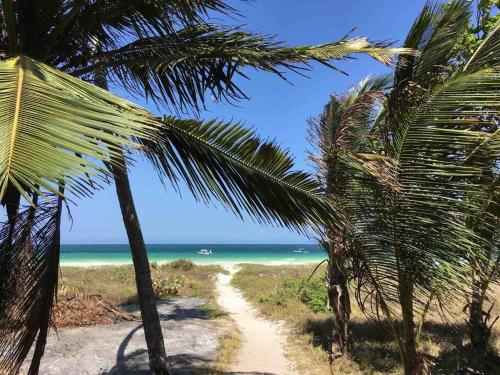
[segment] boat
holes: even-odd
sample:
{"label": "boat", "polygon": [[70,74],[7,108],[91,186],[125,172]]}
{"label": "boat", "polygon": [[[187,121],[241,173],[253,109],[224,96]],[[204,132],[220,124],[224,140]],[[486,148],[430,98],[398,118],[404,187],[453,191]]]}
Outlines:
{"label": "boat", "polygon": [[298,248],[300,249],[297,249],[292,252],[297,253],[309,254],[309,251],[308,251],[303,248]]}
{"label": "boat", "polygon": [[201,255],[212,255],[212,251],[208,249],[202,249],[197,252],[197,253]]}

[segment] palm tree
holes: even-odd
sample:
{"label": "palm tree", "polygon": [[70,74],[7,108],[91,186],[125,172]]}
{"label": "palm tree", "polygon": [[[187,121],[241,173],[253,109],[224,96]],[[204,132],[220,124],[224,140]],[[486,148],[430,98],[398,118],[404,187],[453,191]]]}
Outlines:
{"label": "palm tree", "polygon": [[[309,140],[313,148],[310,157],[316,168],[318,178],[325,193],[325,199],[332,202],[334,206],[341,210],[340,215],[348,217],[349,212],[345,212],[347,191],[355,180],[363,179],[365,174],[371,176],[380,170],[379,162],[385,160],[370,152],[369,131],[376,106],[382,98],[387,85],[387,76],[374,79],[365,79],[343,96],[333,95],[320,116],[309,121]],[[319,231],[319,236],[328,256],[327,278],[328,292],[328,305],[333,311],[333,331],[331,337],[331,353],[333,357],[343,356],[352,346],[349,320],[351,310],[348,284],[349,272],[347,268],[350,255],[350,227],[347,219],[330,223]]]}
{"label": "palm tree", "polygon": [[[479,197],[487,190],[484,184],[473,183],[490,170],[492,158],[498,161],[499,149],[498,122],[486,120],[498,114],[499,74],[499,32],[497,27],[488,39],[484,40],[465,64],[458,66],[449,63],[455,45],[462,36],[468,21],[469,5],[467,1],[455,1],[442,10],[439,6],[426,5],[414,24],[405,42],[405,47],[422,49],[420,56],[401,58],[394,75],[394,84],[381,111],[373,124],[373,135],[377,135],[373,150],[396,166],[388,177],[392,180],[391,184],[381,183],[374,178],[368,179],[362,184],[352,184],[348,189],[347,208],[352,226],[353,255],[362,271],[358,273],[358,301],[365,311],[384,316],[399,348],[405,373],[409,375],[426,372],[426,363],[418,345],[421,330],[426,314],[435,299],[445,308],[465,291],[470,269],[464,259],[481,259],[483,252],[481,235],[467,226],[464,217],[471,212],[481,212],[483,199],[468,199],[465,210],[464,197]],[[396,322],[399,314],[403,317],[401,326]]]}
{"label": "palm tree", "polygon": [[[272,222],[294,228],[317,222],[328,213],[318,198],[317,185],[307,174],[291,171],[292,159],[272,143],[261,141],[251,132],[239,126],[212,121],[205,122],[166,117],[160,120],[133,105],[88,84],[69,78],[68,74],[106,88],[109,82],[141,97],[146,97],[172,110],[200,109],[207,91],[218,100],[238,100],[246,96],[233,80],[247,66],[271,72],[283,78],[280,68],[301,72],[310,60],[329,65],[332,60],[345,59],[356,53],[366,53],[387,64],[395,53],[408,52],[400,49],[389,49],[360,38],[312,47],[286,47],[267,37],[244,32],[240,29],[209,24],[206,20],[212,12],[233,13],[234,9],[220,0],[170,1],[95,0],[71,1],[52,0],[41,2],[3,0],[1,4],[1,24],[0,50],[5,59],[0,64],[0,72],[5,112],[2,122],[6,127],[0,185],[1,198],[9,213],[9,229],[5,237],[4,269],[18,258],[10,256],[31,245],[35,234],[25,235],[26,227],[34,228],[48,220],[46,215],[19,213],[20,195],[33,204],[37,197],[51,193],[67,198],[68,194],[87,195],[111,173],[114,179],[131,248],[151,368],[154,374],[168,374],[161,330],[153,298],[147,255],[127,175],[127,150],[139,147],[165,179],[174,182],[182,178],[195,196],[203,200],[219,200],[240,216],[244,210],[260,222]],[[48,257],[52,260],[44,285],[45,307],[42,322],[32,323],[21,341],[17,335],[0,348],[15,347],[8,356],[14,368],[20,364],[39,329],[36,354],[30,372],[35,374],[43,351],[52,294],[56,280],[58,240],[54,240],[51,247],[36,252],[53,255],[36,257],[46,267]],[[43,237],[58,237],[58,225],[62,203],[58,197],[55,211],[54,229]],[[28,298],[21,300],[36,307]],[[4,277],[7,286],[12,278]],[[59,130],[52,129],[53,125],[61,126]]]}
{"label": "palm tree", "polygon": [[[471,343],[476,353],[477,363],[483,362],[491,347],[490,343],[492,327],[498,318],[491,315],[495,302],[490,299],[491,284],[497,282],[500,275],[500,259],[498,237],[500,196],[497,188],[498,180],[498,155],[491,151],[488,155],[481,155],[490,159],[489,165],[479,177],[469,181],[484,187],[480,194],[464,197],[465,210],[467,210],[467,202],[474,198],[481,202],[475,205],[482,208],[478,211],[473,209],[464,219],[468,229],[472,231],[476,236],[470,240],[480,241],[482,249],[482,257],[470,257],[466,259],[471,269],[470,274],[470,287],[466,295],[467,303],[464,310],[468,311],[469,317],[467,321]],[[476,1],[475,22],[471,21],[459,44],[455,48],[455,53],[450,62],[454,64],[466,64],[480,44],[494,32],[500,19],[498,12],[500,5],[492,1]],[[497,130],[494,122],[498,120],[498,114],[489,112],[487,116],[483,114],[478,123],[479,129],[493,134]],[[484,108],[482,112],[487,112],[489,108]]]}
{"label": "palm tree", "polygon": [[[466,291],[467,303],[465,308],[469,313],[468,325],[471,344],[476,352],[478,363],[484,360],[491,350],[492,327],[498,319],[490,314],[496,301],[491,299],[491,283],[498,283],[500,276],[499,230],[500,224],[500,192],[498,188],[498,181],[499,175],[497,165],[500,157],[489,149],[488,155],[480,155],[484,158],[490,158],[491,162],[490,166],[485,166],[483,173],[469,182],[482,186],[482,190],[473,194],[468,194],[464,199],[465,210],[467,214],[464,219],[466,228],[472,233],[471,240],[479,243],[481,247],[480,256],[468,256],[467,261],[470,267],[470,287]],[[493,119],[482,118],[480,122],[488,128],[483,131],[492,132],[499,132],[490,126]],[[468,203],[472,200],[476,201],[470,208]]]}

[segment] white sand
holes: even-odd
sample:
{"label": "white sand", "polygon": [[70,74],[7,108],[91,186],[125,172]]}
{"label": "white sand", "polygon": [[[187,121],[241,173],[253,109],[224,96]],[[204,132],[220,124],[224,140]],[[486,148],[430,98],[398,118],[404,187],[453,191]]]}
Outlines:
{"label": "white sand", "polygon": [[258,312],[251,307],[238,290],[230,285],[230,281],[237,269],[235,266],[226,266],[225,268],[230,271],[230,275],[219,274],[217,286],[219,297],[218,302],[231,316],[235,321],[242,334],[242,346],[238,354],[237,362],[230,371],[241,372],[263,373],[275,375],[296,375],[297,373],[292,364],[284,355],[284,336],[282,327],[277,323],[263,319],[258,316]]}

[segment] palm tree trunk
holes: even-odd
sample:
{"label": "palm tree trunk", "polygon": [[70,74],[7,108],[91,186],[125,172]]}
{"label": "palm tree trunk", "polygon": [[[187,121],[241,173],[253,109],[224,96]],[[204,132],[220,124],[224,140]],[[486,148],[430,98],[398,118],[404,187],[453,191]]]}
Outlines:
{"label": "palm tree trunk", "polygon": [[484,311],[484,305],[485,295],[483,282],[479,276],[473,280],[472,287],[471,298],[469,306],[469,318],[468,325],[472,348],[476,351],[477,357],[483,358],[486,356],[488,349],[491,335],[491,331],[488,325],[489,314]]}
{"label": "palm tree trunk", "polygon": [[414,321],[414,285],[411,276],[403,274],[401,270],[399,270],[399,298],[401,306],[403,330],[403,352],[402,350],[404,371],[405,375],[423,375],[430,374],[430,368],[424,358],[418,350],[417,333]]}
{"label": "palm tree trunk", "polygon": [[333,358],[340,357],[344,355],[352,349],[352,340],[350,326],[349,322],[351,310],[349,293],[346,276],[343,270],[345,259],[345,248],[343,242],[343,236],[337,236],[334,240],[330,242],[328,252],[329,258],[327,274],[328,292],[328,302],[329,306],[333,311],[333,323],[331,339],[331,354]]}
{"label": "palm tree trunk", "polygon": [[124,167],[116,166],[112,167],[118,199],[131,250],[134,267],[138,295],[144,332],[148,350],[150,367],[153,375],[169,375],[162,330],[156,305],[146,247],[135,207],[125,164],[124,156],[121,152],[116,162]]}
{"label": "palm tree trunk", "polygon": [[[164,341],[153,288],[147,251],[135,206],[128,176],[125,159],[122,150],[120,150],[114,160],[115,164],[110,167],[114,177],[116,191],[120,206],[124,225],[126,229],[132,256],[136,281],[136,285],[144,331],[148,352],[150,369],[153,375],[170,375],[168,367]],[[97,71],[94,78],[96,86],[108,90],[108,84],[105,72]]]}

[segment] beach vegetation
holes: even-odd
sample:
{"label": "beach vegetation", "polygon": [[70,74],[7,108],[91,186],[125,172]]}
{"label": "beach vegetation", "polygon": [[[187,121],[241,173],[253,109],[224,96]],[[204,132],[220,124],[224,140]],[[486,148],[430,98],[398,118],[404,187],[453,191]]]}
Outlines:
{"label": "beach vegetation", "polygon": [[226,375],[230,370],[232,365],[237,361],[237,357],[242,341],[242,337],[241,333],[231,320],[227,323],[233,325],[220,339],[216,357],[214,363],[212,363],[207,367],[199,368],[194,370],[194,375]]}
{"label": "beach vegetation", "polygon": [[[287,333],[287,352],[297,366],[299,371],[309,375],[321,375],[330,373],[360,375],[399,375],[405,372],[401,363],[398,346],[387,331],[387,323],[385,319],[378,320],[366,315],[356,303],[352,304],[351,319],[350,323],[353,339],[352,351],[347,355],[336,359],[330,365],[329,358],[331,334],[334,322],[331,312],[327,310],[315,312],[313,308],[302,302],[297,289],[288,287],[290,280],[307,280],[316,266],[314,265],[274,266],[244,264],[233,279],[233,285],[241,290],[245,298],[268,319],[284,322]],[[455,304],[450,312],[455,318],[451,320],[437,311],[429,313],[423,328],[420,341],[420,346],[427,359],[433,363],[432,373],[441,374],[456,374],[462,369],[481,372],[470,365],[476,354],[468,343],[467,314],[459,304]],[[261,301],[262,290],[283,290],[286,300],[286,306],[277,305],[272,299]],[[484,360],[483,374],[495,374],[500,368],[500,362],[491,356]],[[500,350],[500,327],[493,327],[492,346]],[[488,302],[486,308],[492,307],[491,314],[495,316],[500,315],[500,306]],[[356,283],[349,283],[350,295],[355,295]],[[323,301],[327,300],[327,287],[325,282],[322,294]],[[317,272],[326,275],[327,267],[324,263]],[[496,287],[490,292],[498,298],[500,290]],[[401,316],[398,316],[398,327],[402,327]],[[370,295],[361,295],[366,299]],[[318,282],[324,277],[318,277]]]}
{"label": "beach vegetation", "polygon": [[[75,267],[62,267],[59,285],[59,294],[65,298],[82,295],[99,295],[107,302],[118,306],[138,303],[138,298],[133,267],[129,265],[115,266]],[[200,297],[207,301],[216,301],[215,281],[221,267],[217,265],[200,265],[192,269],[186,270],[165,268],[152,271],[153,280],[171,280],[165,284],[176,289],[176,297]],[[165,298],[172,297],[172,294],[164,293]]]}
{"label": "beach vegetation", "polygon": [[196,266],[193,261],[186,259],[179,259],[169,263],[168,262],[168,266],[175,269],[187,270],[191,270],[192,269]]}
{"label": "beach vegetation", "polygon": [[[490,369],[492,353],[487,351],[494,318],[481,304],[490,292],[491,281],[498,282],[498,221],[499,193],[497,188],[500,139],[498,133],[500,24],[497,20],[475,45],[471,53],[457,56],[456,47],[468,31],[471,14],[471,1],[450,1],[446,6],[426,4],[412,26],[404,44],[406,48],[418,48],[421,52],[419,56],[401,57],[393,75],[391,87],[382,88],[377,112],[370,104],[342,112],[342,108],[370,81],[365,81],[344,96],[334,96],[315,125],[319,156],[315,156],[326,193],[338,174],[345,193],[337,196],[349,222],[336,234],[337,226],[326,226],[320,235],[331,252],[332,246],[343,247],[345,256],[336,256],[345,270],[344,289],[336,298],[348,295],[345,279],[352,278],[356,282],[355,296],[362,311],[385,325],[395,341],[405,375],[425,374],[431,371],[432,362],[423,350],[422,342],[425,323],[432,311],[438,311],[455,319],[456,305],[464,307],[464,295],[468,297],[467,309],[471,311],[468,322],[472,345],[477,355],[469,358],[475,367]],[[336,317],[347,309],[332,305]],[[328,270],[327,279],[333,278]]]}
{"label": "beach vegetation", "polygon": [[[364,172],[379,179],[387,179],[387,172],[380,167],[389,167],[389,163],[381,156],[375,155],[372,151],[371,141],[368,137],[374,112],[384,95],[384,91],[389,85],[389,76],[383,76],[364,80],[344,95],[332,95],[320,116],[309,120],[309,141],[311,145],[310,158],[315,167],[318,178],[322,185],[326,200],[334,201],[336,208],[348,217],[350,213],[350,191],[355,180]],[[327,261],[326,284],[328,288],[328,300],[324,308],[333,310],[334,321],[331,343],[331,356],[335,359],[346,354],[352,346],[352,341],[349,324],[351,309],[350,293],[348,286],[350,260],[352,256],[350,246],[351,236],[349,223],[345,221],[332,223],[317,229],[317,236],[328,256]]]}
{"label": "beach vegetation", "polygon": [[170,296],[178,296],[180,288],[182,288],[186,282],[186,278],[182,275],[171,275],[161,278],[157,278],[153,277],[153,288],[156,298],[161,299],[166,298]]}

